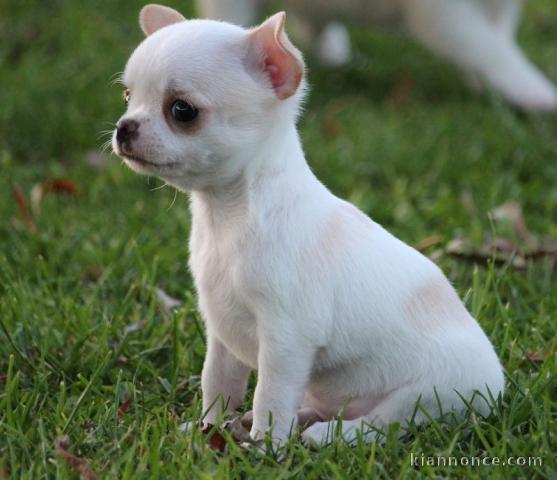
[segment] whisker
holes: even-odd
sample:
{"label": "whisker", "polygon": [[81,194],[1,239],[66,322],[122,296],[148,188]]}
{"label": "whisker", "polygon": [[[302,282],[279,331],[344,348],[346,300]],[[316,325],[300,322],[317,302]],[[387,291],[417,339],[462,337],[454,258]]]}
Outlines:
{"label": "whisker", "polygon": [[156,191],[168,186],[168,185],[166,182],[161,185],[157,187],[155,187],[150,190],[151,192]]}
{"label": "whisker", "polygon": [[121,72],[117,72],[112,75],[109,80],[109,85],[111,86],[118,85],[116,84],[124,85],[123,78],[123,71],[119,71]]}
{"label": "whisker", "polygon": [[96,139],[99,140],[104,137],[107,136],[112,136],[112,135],[114,131],[112,130],[106,130],[98,132]]}
{"label": "whisker", "polygon": [[[110,138],[109,140],[105,141],[100,147],[100,152],[103,154],[107,153],[112,144],[112,142]],[[112,154],[112,151],[109,152]]]}
{"label": "whisker", "polygon": [[174,192],[174,196],[172,201],[170,205],[167,209],[168,212],[172,207],[173,207],[175,203],[177,198],[178,190],[175,189]]}

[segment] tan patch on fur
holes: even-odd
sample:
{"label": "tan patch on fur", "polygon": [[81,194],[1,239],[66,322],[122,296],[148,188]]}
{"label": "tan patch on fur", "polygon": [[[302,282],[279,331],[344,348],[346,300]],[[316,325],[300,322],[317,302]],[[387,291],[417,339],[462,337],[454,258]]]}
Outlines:
{"label": "tan patch on fur", "polygon": [[362,223],[366,227],[371,230],[373,227],[373,222],[363,213],[351,204],[347,203],[327,218],[323,223],[322,229],[319,238],[319,247],[328,253],[332,255],[335,251],[339,251],[339,245],[350,236],[349,229],[349,223],[345,214],[347,213]]}
{"label": "tan patch on fur", "polygon": [[404,307],[407,318],[414,326],[421,330],[431,331],[449,325],[464,325],[470,323],[471,317],[464,306],[462,302],[448,281],[443,276],[438,276],[425,283],[412,292]]}
{"label": "tan patch on fur", "polygon": [[347,239],[346,219],[340,212],[336,211],[323,220],[319,228],[319,235],[315,240],[307,244],[300,253],[300,264],[304,266],[302,270],[307,277],[312,279],[319,278],[323,275],[329,276],[336,259],[343,250],[341,246]]}
{"label": "tan patch on fur", "polygon": [[320,246],[325,250],[330,253],[334,252],[338,248],[338,244],[343,240],[345,228],[342,215],[336,213],[331,215],[324,224],[320,237]]}

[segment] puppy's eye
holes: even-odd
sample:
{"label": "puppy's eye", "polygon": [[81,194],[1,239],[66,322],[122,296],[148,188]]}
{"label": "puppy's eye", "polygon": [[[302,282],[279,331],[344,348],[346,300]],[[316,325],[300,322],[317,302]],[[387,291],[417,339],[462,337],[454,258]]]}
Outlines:
{"label": "puppy's eye", "polygon": [[194,120],[198,116],[199,112],[197,108],[182,100],[176,100],[171,107],[171,113],[173,118],[178,122],[190,122]]}
{"label": "puppy's eye", "polygon": [[131,96],[130,92],[127,88],[123,93],[123,97],[125,105],[127,106],[129,103]]}

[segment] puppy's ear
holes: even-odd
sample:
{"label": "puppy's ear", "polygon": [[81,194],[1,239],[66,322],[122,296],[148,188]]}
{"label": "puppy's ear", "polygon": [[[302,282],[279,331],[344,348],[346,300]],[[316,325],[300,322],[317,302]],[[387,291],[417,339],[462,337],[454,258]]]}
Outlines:
{"label": "puppy's ear", "polygon": [[142,30],[147,37],[156,31],[168,25],[187,20],[180,13],[173,9],[165,6],[154,4],[150,4],[143,7],[139,16],[139,22]]}
{"label": "puppy's ear", "polygon": [[301,54],[291,43],[284,30],[286,16],[285,12],[279,12],[268,19],[250,32],[249,43],[250,55],[249,67],[260,71],[268,77],[278,99],[286,99],[293,95],[299,87],[304,71],[304,65]]}

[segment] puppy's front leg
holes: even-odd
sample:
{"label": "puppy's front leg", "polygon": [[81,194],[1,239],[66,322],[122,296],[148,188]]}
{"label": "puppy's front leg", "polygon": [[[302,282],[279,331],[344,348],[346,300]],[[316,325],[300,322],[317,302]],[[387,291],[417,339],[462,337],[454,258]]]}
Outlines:
{"label": "puppy's front leg", "polygon": [[285,441],[297,424],[297,412],[303,397],[305,388],[309,379],[313,359],[314,351],[303,345],[298,341],[290,342],[283,338],[278,342],[276,338],[271,341],[267,339],[260,340],[258,359],[258,380],[255,392],[253,408],[253,422],[250,434],[254,440],[263,438],[265,431],[272,429],[272,436],[274,440],[280,443]]}
{"label": "puppy's front leg", "polygon": [[221,413],[232,414],[241,404],[245,395],[250,368],[241,362],[213,335],[208,333],[207,352],[202,372],[203,417],[204,425],[214,424]]}

